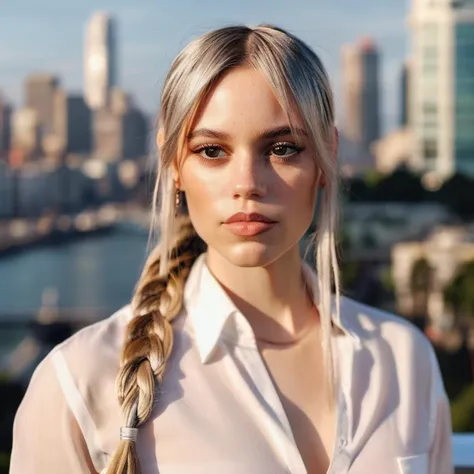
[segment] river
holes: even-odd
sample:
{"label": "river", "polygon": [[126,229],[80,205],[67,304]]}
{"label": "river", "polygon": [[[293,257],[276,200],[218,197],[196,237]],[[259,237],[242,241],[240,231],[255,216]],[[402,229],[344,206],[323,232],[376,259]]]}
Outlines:
{"label": "river", "polygon": [[6,319],[33,318],[42,305],[47,294],[57,295],[57,307],[77,310],[87,316],[87,312],[105,314],[114,312],[129,301],[146,257],[148,233],[144,228],[121,224],[109,233],[91,235],[60,244],[39,246],[26,249],[20,252],[0,257],[0,318]]}

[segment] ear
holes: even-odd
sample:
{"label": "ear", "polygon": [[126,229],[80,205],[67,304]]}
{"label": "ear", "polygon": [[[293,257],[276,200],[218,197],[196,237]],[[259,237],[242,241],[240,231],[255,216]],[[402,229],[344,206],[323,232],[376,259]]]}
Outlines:
{"label": "ear", "polygon": [[162,148],[165,140],[165,132],[163,128],[161,127],[160,127],[157,133],[156,140],[157,146],[160,151],[161,151]]}
{"label": "ear", "polygon": [[[162,148],[165,141],[165,133],[164,128],[160,127],[157,133],[156,140],[157,145],[160,152]],[[173,179],[175,183],[176,188],[181,190],[180,185],[179,172],[175,162],[174,164],[173,162]]]}

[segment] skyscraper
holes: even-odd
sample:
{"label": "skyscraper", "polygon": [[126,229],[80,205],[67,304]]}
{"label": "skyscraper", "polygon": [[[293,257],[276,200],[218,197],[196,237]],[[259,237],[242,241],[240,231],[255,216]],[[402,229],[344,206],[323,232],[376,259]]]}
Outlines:
{"label": "skyscraper", "polygon": [[25,106],[36,111],[42,135],[44,136],[54,132],[54,100],[57,89],[59,85],[59,79],[53,75],[45,74],[33,74],[28,76],[25,82]]}
{"label": "skyscraper", "polygon": [[105,161],[117,161],[124,158],[137,158],[145,155],[147,151],[148,129],[147,119],[141,111],[136,107],[131,98],[122,90],[115,87],[111,94],[111,106],[97,111],[94,115],[93,130],[94,152],[95,156]]}
{"label": "skyscraper", "polygon": [[40,151],[41,131],[41,125],[37,111],[32,108],[23,108],[15,111],[12,118],[12,141],[11,146],[13,151],[21,153],[22,157],[22,161],[34,159],[38,157]]}
{"label": "skyscraper", "polygon": [[414,152],[412,163],[414,168],[444,179],[457,172],[474,176],[474,0],[413,0],[410,22],[412,30],[412,72],[410,80],[411,95],[410,112],[413,119],[414,135]]}
{"label": "skyscraper", "polygon": [[410,64],[407,60],[403,65],[400,76],[400,109],[399,124],[402,128],[408,125],[410,120],[409,118],[410,90],[409,91],[410,79]]}
{"label": "skyscraper", "polygon": [[363,38],[357,45],[345,45],[342,50],[342,60],[345,116],[344,135],[354,144],[361,145],[364,150],[368,150],[371,144],[380,137],[379,83],[379,71],[378,62],[379,54],[373,41],[368,38]]}
{"label": "skyscraper", "polygon": [[84,80],[86,101],[91,109],[96,110],[107,106],[109,101],[109,96],[111,88],[117,84],[117,47],[116,24],[113,18],[107,13],[99,12],[93,15],[86,27],[84,65],[85,76]]}
{"label": "skyscraper", "polygon": [[10,106],[2,96],[0,93],[0,161],[6,160],[10,149],[11,135],[11,116],[12,110]]}
{"label": "skyscraper", "polygon": [[61,89],[57,92],[55,104],[56,132],[58,142],[63,152],[67,154],[85,154],[91,152],[92,142],[92,123],[91,112],[89,108],[86,104],[82,95],[72,95]]}

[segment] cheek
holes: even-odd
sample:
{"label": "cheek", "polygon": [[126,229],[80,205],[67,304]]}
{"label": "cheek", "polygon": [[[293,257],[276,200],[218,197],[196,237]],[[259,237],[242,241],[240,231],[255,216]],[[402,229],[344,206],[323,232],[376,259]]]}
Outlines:
{"label": "cheek", "polygon": [[317,188],[316,185],[316,174],[313,168],[307,168],[299,169],[285,180],[286,184],[283,198],[284,202],[288,203],[291,208],[298,211],[294,217],[297,218],[302,214],[312,213],[315,204]]}
{"label": "cheek", "polygon": [[207,170],[189,163],[184,165],[181,172],[181,176],[182,186],[186,194],[188,207],[191,214],[208,215],[215,207],[226,188],[225,184],[222,179],[216,180],[214,175]]}

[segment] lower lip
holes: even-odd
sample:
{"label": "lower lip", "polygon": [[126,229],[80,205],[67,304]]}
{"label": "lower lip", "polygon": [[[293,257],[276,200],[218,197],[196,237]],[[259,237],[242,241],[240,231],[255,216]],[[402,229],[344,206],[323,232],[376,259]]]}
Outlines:
{"label": "lower lip", "polygon": [[247,222],[241,221],[242,222],[237,222],[225,224],[225,225],[230,231],[236,235],[243,236],[253,236],[267,231],[271,229],[275,224],[274,222],[270,223],[269,222],[251,221]]}

